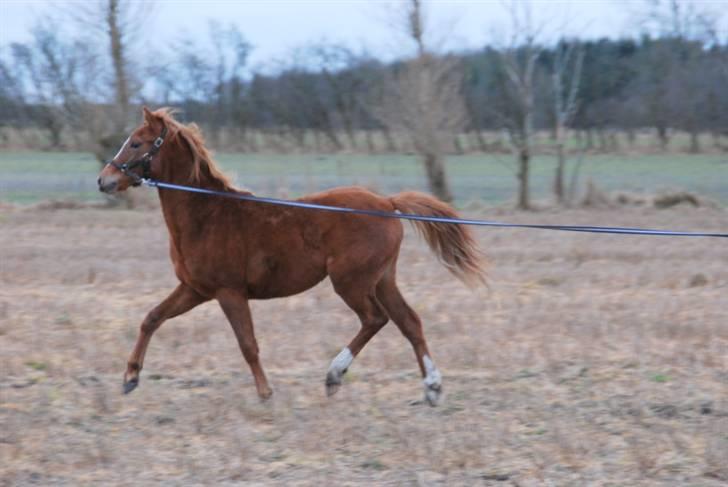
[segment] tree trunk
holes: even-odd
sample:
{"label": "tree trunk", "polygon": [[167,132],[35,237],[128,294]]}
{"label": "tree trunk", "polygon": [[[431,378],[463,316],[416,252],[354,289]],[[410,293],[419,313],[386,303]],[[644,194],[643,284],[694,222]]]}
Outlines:
{"label": "tree trunk", "polygon": [[554,179],[554,183],[553,188],[555,197],[558,204],[563,204],[565,200],[564,187],[565,159],[565,150],[563,141],[559,140],[557,143],[557,164]]}
{"label": "tree trunk", "polygon": [[249,148],[250,152],[259,152],[258,141],[258,131],[254,129],[244,131],[245,135],[245,139]]}
{"label": "tree trunk", "polygon": [[700,153],[699,135],[697,131],[695,130],[691,130],[690,133],[690,153],[695,154]]}
{"label": "tree trunk", "polygon": [[588,128],[587,130],[586,128],[586,140],[587,138],[586,145],[586,149],[589,150],[593,150],[594,148],[594,137],[593,130],[592,128]]}
{"label": "tree trunk", "polygon": [[656,127],[660,146],[660,150],[666,151],[668,147],[669,139],[667,132],[667,127],[661,124]]}
{"label": "tree trunk", "polygon": [[386,150],[389,152],[397,152],[397,147],[391,132],[389,129],[385,128],[383,130],[383,134],[385,139],[386,145]]}
{"label": "tree trunk", "polygon": [[316,129],[311,130],[313,133],[315,145],[315,152],[320,154],[325,152],[324,151],[320,134],[320,131]]}
{"label": "tree trunk", "polygon": [[607,153],[609,150],[608,146],[608,142],[605,130],[604,128],[599,128],[597,131],[599,143],[599,148],[600,152]]}
{"label": "tree trunk", "polygon": [[354,129],[353,124],[349,116],[342,113],[342,116],[345,133],[347,137],[349,144],[349,150],[356,151],[358,147],[356,133]]}
{"label": "tree trunk", "polygon": [[476,129],[474,133],[475,133],[476,138],[478,147],[481,152],[488,152],[488,146],[482,132],[478,129]]}
{"label": "tree trunk", "polygon": [[49,149],[57,149],[61,148],[62,142],[62,132],[63,126],[53,115],[49,115],[47,118],[42,120],[44,124],[48,131],[50,140]]}
{"label": "tree trunk", "polygon": [[627,128],[627,137],[630,149],[634,149],[636,142],[636,134],[634,129],[633,128],[629,128],[628,130]]}
{"label": "tree trunk", "polygon": [[324,135],[330,142],[334,151],[339,152],[343,149],[343,146],[337,135],[335,130],[331,126],[327,124],[327,125],[322,131]]}
{"label": "tree trunk", "polygon": [[465,153],[461,143],[460,138],[458,134],[454,134],[452,139],[453,147],[454,150],[457,155],[462,155]]}
{"label": "tree trunk", "polygon": [[517,176],[519,184],[518,193],[518,209],[529,210],[530,208],[529,179],[530,160],[531,156],[529,147],[526,146],[519,149],[518,160],[518,171]]}
{"label": "tree trunk", "polygon": [[611,152],[617,152],[620,150],[619,141],[616,130],[610,130],[608,134],[609,148]]}
{"label": "tree trunk", "polygon": [[443,157],[438,154],[430,153],[424,155],[424,163],[429,186],[431,193],[441,200],[447,202],[452,201],[452,196],[446,174]]}
{"label": "tree trunk", "polygon": [[713,130],[711,131],[711,135],[713,146],[713,147],[718,149],[722,149],[722,147],[720,139],[720,134],[717,130]]}
{"label": "tree trunk", "polygon": [[365,129],[366,140],[367,150],[369,154],[374,154],[376,151],[376,147],[373,138],[373,131],[369,129]]}
{"label": "tree trunk", "polygon": [[113,67],[118,115],[115,121],[115,132],[124,132],[128,116],[129,101],[128,78],[127,80],[122,34],[119,23],[119,0],[109,0],[107,18],[108,31],[110,39],[110,50]]}

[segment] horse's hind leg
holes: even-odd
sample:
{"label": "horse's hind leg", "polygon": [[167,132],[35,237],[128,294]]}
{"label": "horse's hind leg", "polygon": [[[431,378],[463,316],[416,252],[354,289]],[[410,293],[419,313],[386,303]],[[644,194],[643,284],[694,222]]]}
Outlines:
{"label": "horse's hind leg", "polygon": [[374,273],[349,273],[345,276],[339,277],[335,274],[330,275],[335,290],[360,319],[361,327],[358,333],[344,349],[333,359],[328,370],[325,383],[327,395],[332,395],[337,392],[341,384],[343,375],[354,359],[368,342],[388,321],[387,315],[375,295],[375,288],[380,272]]}
{"label": "horse's hind leg", "polygon": [[148,313],[143,322],[133,351],[128,361],[127,370],[124,376],[124,382],[123,389],[125,394],[130,392],[139,384],[139,374],[142,368],[146,351],[150,340],[153,334],[166,320],[182,314],[208,300],[189,287],[184,284],[179,284],[175,290],[161,303]]}
{"label": "horse's hind leg", "polygon": [[442,393],[441,375],[431,358],[424,335],[420,319],[414,310],[412,310],[402,296],[396,284],[394,263],[378,284],[376,290],[376,295],[390,317],[395,323],[403,334],[410,342],[414,350],[424,380],[425,396],[426,401],[432,406],[436,406]]}

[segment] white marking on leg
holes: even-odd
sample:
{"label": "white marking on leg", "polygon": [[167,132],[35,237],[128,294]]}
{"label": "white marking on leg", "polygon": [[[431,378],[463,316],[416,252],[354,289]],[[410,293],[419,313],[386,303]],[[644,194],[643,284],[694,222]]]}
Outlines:
{"label": "white marking on leg", "polygon": [[326,392],[328,396],[330,396],[336,393],[341,385],[343,375],[350,365],[353,360],[353,356],[349,348],[346,347],[333,359],[327,373],[325,384],[326,384]]}
{"label": "white marking on leg", "polygon": [[340,379],[343,374],[348,368],[352,362],[354,358],[349,348],[345,347],[332,361],[330,365],[328,373]]}
{"label": "white marking on leg", "polygon": [[441,384],[441,374],[432,361],[429,356],[425,355],[424,354],[423,361],[425,368],[426,374],[424,382],[427,387],[440,386]]}
{"label": "white marking on leg", "polygon": [[441,385],[442,381],[441,374],[428,355],[423,355],[423,364],[425,368],[426,375],[423,381],[425,388],[425,395],[426,399],[430,405],[436,405],[441,393]]}

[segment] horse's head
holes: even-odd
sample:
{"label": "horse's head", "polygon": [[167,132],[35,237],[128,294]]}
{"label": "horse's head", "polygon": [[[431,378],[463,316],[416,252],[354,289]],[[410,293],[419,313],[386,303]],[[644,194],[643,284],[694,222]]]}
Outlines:
{"label": "horse's head", "polygon": [[99,190],[106,193],[113,193],[126,190],[130,186],[138,186],[142,180],[160,172],[160,159],[159,154],[162,149],[167,133],[167,127],[163,118],[144,107],[143,112],[143,123],[132,132],[113,159],[102,169],[98,179]]}

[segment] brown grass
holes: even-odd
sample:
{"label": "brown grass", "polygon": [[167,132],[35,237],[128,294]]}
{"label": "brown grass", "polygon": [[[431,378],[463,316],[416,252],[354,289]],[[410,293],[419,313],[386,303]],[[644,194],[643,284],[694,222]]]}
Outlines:
{"label": "brown grass", "polygon": [[[271,404],[258,403],[251,378],[220,310],[210,303],[164,325],[152,341],[139,389],[129,396],[120,395],[122,372],[144,312],[165,296],[176,283],[166,256],[167,234],[157,211],[50,210],[0,210],[0,484],[147,484],[159,481],[175,484],[249,483],[291,485],[349,484],[434,485],[723,485],[728,479],[725,456],[728,446],[728,247],[721,240],[579,235],[539,231],[475,230],[489,257],[491,289],[470,292],[438,265],[423,244],[409,234],[400,261],[399,281],[406,297],[423,318],[433,354],[444,375],[446,398],[440,408],[409,404],[422,394],[412,350],[392,325],[385,327],[355,362],[339,395],[326,399],[323,381],[328,362],[357,331],[357,321],[326,283],[301,296],[253,304],[263,361],[276,394]],[[726,231],[726,210],[678,208],[664,211],[640,208],[603,211],[497,215],[499,219],[527,222],[624,225]]]}

